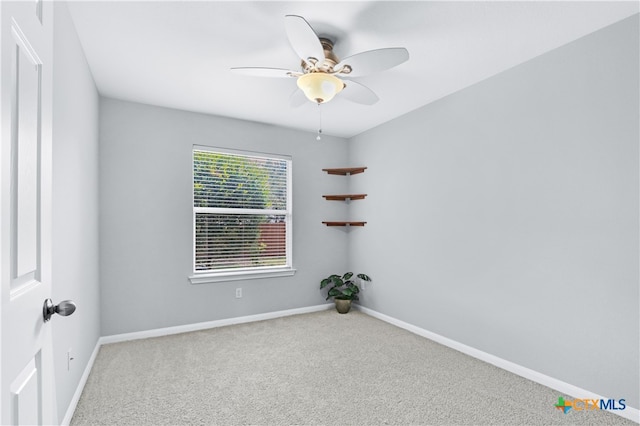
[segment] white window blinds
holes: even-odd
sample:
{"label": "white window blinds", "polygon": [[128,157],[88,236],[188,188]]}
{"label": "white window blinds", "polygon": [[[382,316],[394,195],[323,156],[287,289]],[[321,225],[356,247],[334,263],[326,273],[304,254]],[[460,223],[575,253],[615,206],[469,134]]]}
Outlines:
{"label": "white window blinds", "polygon": [[258,268],[291,267],[291,251],[290,242],[291,208],[290,159],[223,152],[194,148],[193,153],[194,273],[208,272],[254,270]]}

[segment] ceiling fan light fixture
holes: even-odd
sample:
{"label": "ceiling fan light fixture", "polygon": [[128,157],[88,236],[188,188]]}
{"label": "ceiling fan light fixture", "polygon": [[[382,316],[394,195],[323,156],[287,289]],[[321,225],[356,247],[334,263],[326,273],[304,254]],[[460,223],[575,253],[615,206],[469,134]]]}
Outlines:
{"label": "ceiling fan light fixture", "polygon": [[321,72],[314,72],[312,73],[308,73],[298,77],[297,82],[298,87],[302,90],[307,98],[311,101],[319,104],[328,102],[345,87],[344,83],[338,78],[333,75]]}

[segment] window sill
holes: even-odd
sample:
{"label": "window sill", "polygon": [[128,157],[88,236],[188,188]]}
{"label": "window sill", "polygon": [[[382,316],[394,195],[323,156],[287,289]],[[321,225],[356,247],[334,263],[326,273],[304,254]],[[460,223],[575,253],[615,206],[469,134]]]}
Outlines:
{"label": "window sill", "polygon": [[289,268],[279,268],[277,269],[253,270],[234,271],[211,273],[203,273],[191,275],[189,278],[191,284],[204,284],[218,282],[232,281],[256,279],[290,276],[294,275],[297,269]]}

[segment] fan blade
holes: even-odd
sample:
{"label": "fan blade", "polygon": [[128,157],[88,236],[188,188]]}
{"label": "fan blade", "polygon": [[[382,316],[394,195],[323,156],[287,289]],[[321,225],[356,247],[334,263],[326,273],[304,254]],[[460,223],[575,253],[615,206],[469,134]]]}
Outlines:
{"label": "fan blade", "polygon": [[306,62],[310,58],[316,58],[321,64],[324,60],[324,50],[318,37],[313,29],[303,17],[296,15],[285,15],[285,27],[288,38],[293,49],[300,58]]}
{"label": "fan blade", "polygon": [[352,80],[344,80],[345,86],[341,92],[339,96],[356,103],[367,105],[372,105],[376,103],[379,99],[378,97],[372,90],[365,86]]}
{"label": "fan blade", "polygon": [[238,74],[261,77],[269,77],[284,78],[293,77],[300,73],[291,70],[275,68],[253,67],[235,67],[230,70]]}
{"label": "fan blade", "polygon": [[362,76],[389,69],[398,65],[408,60],[410,56],[406,48],[385,48],[362,52],[345,58],[333,68],[339,71],[343,66],[347,65],[351,68],[351,72],[339,75],[354,77]]}
{"label": "fan blade", "polygon": [[289,101],[291,107],[294,108],[299,107],[305,103],[306,102],[308,102],[308,100],[302,91],[297,88],[296,89],[290,96]]}

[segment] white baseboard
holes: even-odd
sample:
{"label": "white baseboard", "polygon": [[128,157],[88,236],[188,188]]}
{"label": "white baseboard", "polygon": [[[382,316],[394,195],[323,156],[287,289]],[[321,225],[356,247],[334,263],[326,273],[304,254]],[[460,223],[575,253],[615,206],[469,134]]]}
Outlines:
{"label": "white baseboard", "polygon": [[100,344],[105,344],[156,337],[208,329],[237,324],[259,321],[294,315],[322,311],[334,307],[333,303],[293,309],[246,316],[185,325],[137,332],[106,336],[100,337]]}
{"label": "white baseboard", "polygon": [[79,382],[76,390],[68,407],[64,417],[61,423],[62,426],[68,426],[71,421],[76,408],[93,366],[101,345],[100,339],[99,338],[92,353]]}
{"label": "white baseboard", "polygon": [[[421,328],[386,315],[360,305],[352,305],[358,310],[366,314],[441,344],[515,374],[558,391],[563,394],[581,399],[609,399],[600,395],[559,380],[522,366],[458,342]],[[610,411],[615,414],[640,424],[640,410],[631,407],[627,405],[626,409],[621,411]]]}

